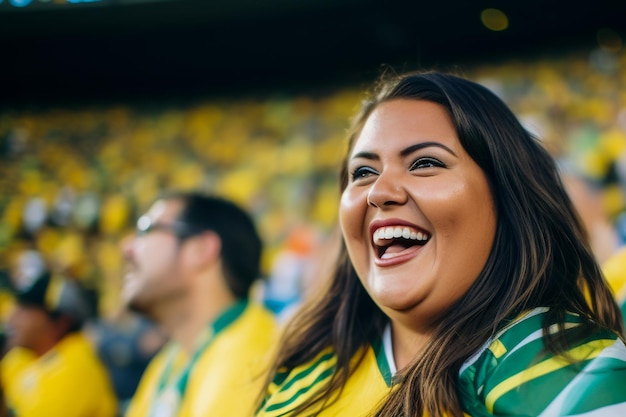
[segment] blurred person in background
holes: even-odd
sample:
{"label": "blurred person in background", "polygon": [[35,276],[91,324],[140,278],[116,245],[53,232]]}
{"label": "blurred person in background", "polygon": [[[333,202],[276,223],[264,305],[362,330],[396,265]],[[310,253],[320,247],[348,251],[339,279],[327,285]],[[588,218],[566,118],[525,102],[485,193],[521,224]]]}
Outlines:
{"label": "blurred person in background", "polygon": [[300,303],[306,292],[306,277],[321,259],[315,259],[313,255],[319,244],[320,239],[317,235],[317,230],[312,227],[300,226],[293,229],[286,238],[284,244],[275,257],[268,278],[264,283],[262,297],[264,305],[275,314],[279,322],[285,321],[291,313]]}
{"label": "blurred person in background", "polygon": [[605,276],[615,295],[617,301],[620,306],[623,319],[626,321],[626,247],[622,247],[602,264],[602,269]]}
{"label": "blurred person in background", "polygon": [[626,320],[626,247],[622,243],[618,231],[607,214],[602,208],[600,195],[583,180],[570,173],[564,173],[563,180],[565,187],[585,226],[589,236],[592,249],[601,267],[607,281],[613,292],[622,312],[623,319]]}
{"label": "blurred person in background", "polygon": [[582,178],[573,173],[564,170],[561,174],[562,180],[570,198],[580,216],[589,236],[591,247],[597,260],[601,264],[608,260],[618,249],[620,245],[620,240],[617,231],[610,218],[602,206],[601,195],[600,191],[594,188]]}
{"label": "blurred person in background", "polygon": [[119,309],[110,317],[103,317],[93,323],[90,329],[90,335],[93,339],[99,355],[110,376],[118,403],[118,415],[123,416],[143,374],[148,364],[163,345],[167,339],[159,327],[148,318],[130,311],[124,307]]}
{"label": "blurred person in background", "polygon": [[41,253],[30,244],[18,252],[17,256],[11,261],[8,261],[9,266],[0,275],[1,282],[0,285],[0,317],[2,321],[3,346],[2,355],[11,347],[7,344],[6,329],[8,325],[8,320],[15,307],[15,288],[30,286],[35,280],[47,272],[48,267]]}
{"label": "blurred person in background", "polygon": [[[626,320],[626,235],[624,232],[626,229],[626,212],[622,212],[617,217],[617,228],[620,239],[620,246],[613,252],[609,258],[603,261],[602,267],[606,278],[613,290],[620,306],[623,318]],[[624,151],[616,161],[616,175],[621,188],[626,191],[626,151]]]}
{"label": "blurred person in background", "polygon": [[257,417],[309,415],[324,416],[532,416],[626,416],[626,350],[622,317],[593,253],[583,227],[560,179],[555,161],[495,94],[477,83],[450,75],[435,72],[400,75],[383,81],[355,118],[340,178],[342,192],[338,215],[343,239],[337,264],[325,289],[303,306],[288,324],[279,343],[278,353],[257,410]]}
{"label": "blurred person in background", "polygon": [[131,310],[145,314],[159,324],[170,340],[149,365],[128,408],[127,417],[252,416],[256,398],[265,378],[272,349],[276,342],[276,327],[273,315],[267,310],[249,299],[250,288],[260,276],[262,242],[250,216],[233,203],[221,198],[193,193],[172,193],[159,198],[137,222],[136,234],[122,241],[123,254],[127,264],[123,294],[124,301]]}
{"label": "blurred person in background", "polygon": [[94,348],[82,330],[84,323],[93,316],[87,295],[78,282],[45,271],[31,280],[16,280],[15,308],[8,318],[7,329],[7,341],[10,349],[0,363],[0,377],[8,415],[23,417],[115,417],[117,408],[116,399],[105,368],[100,361]]}
{"label": "blurred person in background", "polygon": [[336,262],[336,257],[339,252],[341,239],[338,228],[333,229],[330,234],[323,236],[311,227],[303,229],[295,229],[294,233],[290,234],[285,241],[284,249],[278,253],[272,266],[270,274],[263,288],[262,297],[264,303],[276,316],[278,321],[281,326],[291,318],[305,300],[317,291],[320,286],[324,285],[324,278],[329,276]]}

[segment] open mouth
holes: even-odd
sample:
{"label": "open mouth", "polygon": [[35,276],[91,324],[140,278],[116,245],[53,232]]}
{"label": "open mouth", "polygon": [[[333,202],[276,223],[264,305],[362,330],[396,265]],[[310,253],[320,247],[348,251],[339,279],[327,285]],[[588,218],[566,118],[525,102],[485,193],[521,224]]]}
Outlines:
{"label": "open mouth", "polygon": [[376,229],[373,234],[373,245],[378,257],[382,259],[392,258],[401,254],[408,249],[417,246],[423,246],[430,238],[430,234],[424,231],[420,231],[411,227],[403,226],[389,226]]}

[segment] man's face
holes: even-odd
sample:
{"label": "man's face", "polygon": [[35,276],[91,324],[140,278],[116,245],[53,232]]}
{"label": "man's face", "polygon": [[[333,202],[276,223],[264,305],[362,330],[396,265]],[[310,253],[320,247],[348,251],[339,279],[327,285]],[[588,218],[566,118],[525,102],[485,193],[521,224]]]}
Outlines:
{"label": "man's face", "polygon": [[126,263],[122,296],[126,304],[133,310],[149,315],[154,309],[170,302],[178,300],[187,293],[187,287],[183,276],[184,272],[181,254],[184,242],[177,237],[172,227],[182,209],[182,203],[177,200],[158,200],[141,219],[151,225],[146,232],[138,234],[123,241],[122,246],[123,255]]}

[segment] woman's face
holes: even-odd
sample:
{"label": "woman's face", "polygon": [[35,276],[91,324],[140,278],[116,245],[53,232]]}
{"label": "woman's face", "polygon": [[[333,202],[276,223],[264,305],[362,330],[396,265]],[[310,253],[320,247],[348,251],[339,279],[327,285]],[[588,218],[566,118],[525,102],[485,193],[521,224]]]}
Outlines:
{"label": "woman's face", "polygon": [[379,105],[368,118],[348,157],[348,184],[342,195],[340,206],[340,223],[350,258],[359,277],[371,297],[393,321],[398,320],[427,331],[434,324],[441,313],[464,294],[476,279],[486,262],[492,246],[496,225],[496,214],[487,177],[462,147],[447,111],[434,102],[403,99],[395,99]]}

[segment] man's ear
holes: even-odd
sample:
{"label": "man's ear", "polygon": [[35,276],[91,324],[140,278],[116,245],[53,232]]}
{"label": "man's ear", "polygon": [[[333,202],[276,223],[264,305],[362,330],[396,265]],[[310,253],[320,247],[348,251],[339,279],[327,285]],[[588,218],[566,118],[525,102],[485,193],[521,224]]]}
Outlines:
{"label": "man's ear", "polygon": [[187,250],[185,255],[188,265],[195,267],[203,267],[208,264],[212,264],[220,259],[221,245],[221,239],[215,232],[207,231],[199,235],[194,237],[187,242]]}

